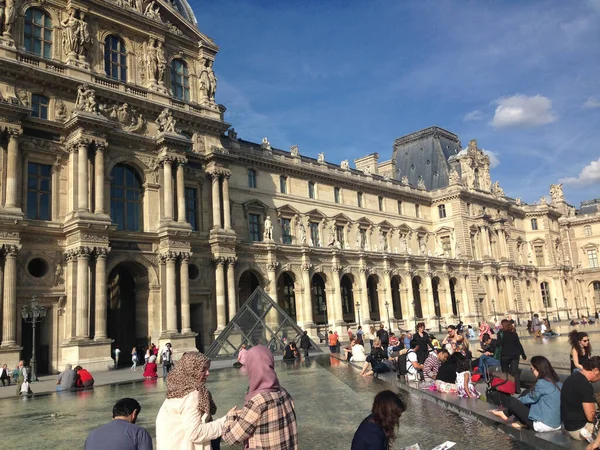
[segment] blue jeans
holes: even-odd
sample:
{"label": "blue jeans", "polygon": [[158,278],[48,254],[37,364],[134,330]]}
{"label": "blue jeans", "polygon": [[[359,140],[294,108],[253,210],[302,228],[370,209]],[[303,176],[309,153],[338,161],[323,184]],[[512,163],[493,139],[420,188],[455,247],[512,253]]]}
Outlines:
{"label": "blue jeans", "polygon": [[491,356],[486,355],[482,355],[479,360],[479,370],[480,372],[483,376],[486,381],[488,381],[487,378],[487,372],[486,368],[488,367],[495,366],[500,366],[500,361]]}
{"label": "blue jeans", "polygon": [[170,372],[171,368],[171,364],[165,364],[163,361],[163,378],[166,378],[167,374]]}

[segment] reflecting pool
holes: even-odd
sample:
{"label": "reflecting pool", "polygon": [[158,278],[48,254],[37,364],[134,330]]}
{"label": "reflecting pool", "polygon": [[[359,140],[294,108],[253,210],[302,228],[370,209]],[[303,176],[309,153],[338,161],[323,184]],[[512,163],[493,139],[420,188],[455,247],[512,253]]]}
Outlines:
{"label": "reflecting pool", "polygon": [[[143,407],[138,423],[155,436],[155,418],[164,398],[165,385],[162,380],[99,387],[88,391],[54,394],[29,398],[13,398],[0,400],[0,435],[4,443],[13,443],[39,449],[81,448],[89,431],[111,419],[112,406],[118,398],[135,397]],[[296,364],[276,363],[276,368],[281,384],[293,395],[298,419],[301,449],[333,449],[348,450],[356,427],[368,413],[375,393],[390,387],[382,381],[371,378],[361,378],[356,370],[337,360],[326,355],[320,355]],[[409,407],[401,421],[398,440],[394,448],[398,449],[418,442],[423,450],[428,450],[447,440],[457,442],[457,449],[478,448],[527,449],[531,448],[473,420],[439,408],[434,403],[426,401],[415,395],[402,393]],[[247,387],[247,378],[241,370],[232,368],[212,371],[207,384],[219,408],[217,418],[235,405],[241,406]]]}

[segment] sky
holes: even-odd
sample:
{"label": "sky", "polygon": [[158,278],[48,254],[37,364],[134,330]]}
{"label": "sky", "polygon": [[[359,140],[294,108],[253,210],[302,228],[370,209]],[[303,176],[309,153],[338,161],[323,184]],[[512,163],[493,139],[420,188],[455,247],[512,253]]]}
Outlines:
{"label": "sky", "polygon": [[464,148],[471,138],[492,155],[492,181],[499,181],[506,194],[532,204],[548,193],[550,184],[561,182],[568,202],[576,206],[583,200],[600,197],[600,0],[539,1],[445,0],[190,0],[202,32],[214,39],[220,48],[214,67],[218,79],[217,102],[227,106],[225,119],[233,125],[241,139],[259,142],[266,136],[273,147],[286,150],[297,144],[301,154],[314,157],[323,152],[328,162],[337,163],[377,152],[381,162],[390,159],[394,139],[435,124],[458,135]]}

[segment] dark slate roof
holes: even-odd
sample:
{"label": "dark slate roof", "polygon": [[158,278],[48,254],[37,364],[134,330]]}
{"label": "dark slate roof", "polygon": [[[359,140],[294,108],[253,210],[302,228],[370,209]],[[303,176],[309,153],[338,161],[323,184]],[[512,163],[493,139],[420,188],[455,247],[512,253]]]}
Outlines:
{"label": "dark slate roof", "polygon": [[403,176],[407,176],[410,184],[416,187],[421,176],[425,183],[427,190],[432,190],[445,187],[449,184],[448,176],[450,169],[449,158],[461,151],[461,145],[458,136],[439,127],[433,126],[396,139],[394,145],[392,158],[396,161],[397,177],[399,181]]}
{"label": "dark slate roof", "polygon": [[599,212],[598,207],[600,204],[600,199],[591,199],[593,200],[589,200],[581,202],[581,206],[578,212],[578,215],[594,214]]}

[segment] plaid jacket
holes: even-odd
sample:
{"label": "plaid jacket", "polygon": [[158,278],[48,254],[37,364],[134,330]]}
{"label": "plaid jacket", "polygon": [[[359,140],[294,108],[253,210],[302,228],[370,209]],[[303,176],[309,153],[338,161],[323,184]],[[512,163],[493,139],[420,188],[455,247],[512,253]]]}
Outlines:
{"label": "plaid jacket", "polygon": [[245,404],[244,408],[239,415],[228,418],[224,424],[222,437],[225,442],[230,445],[244,442],[247,449],[298,450],[298,437],[296,419],[293,400],[290,395],[285,389],[281,388],[279,392],[258,394]]}

